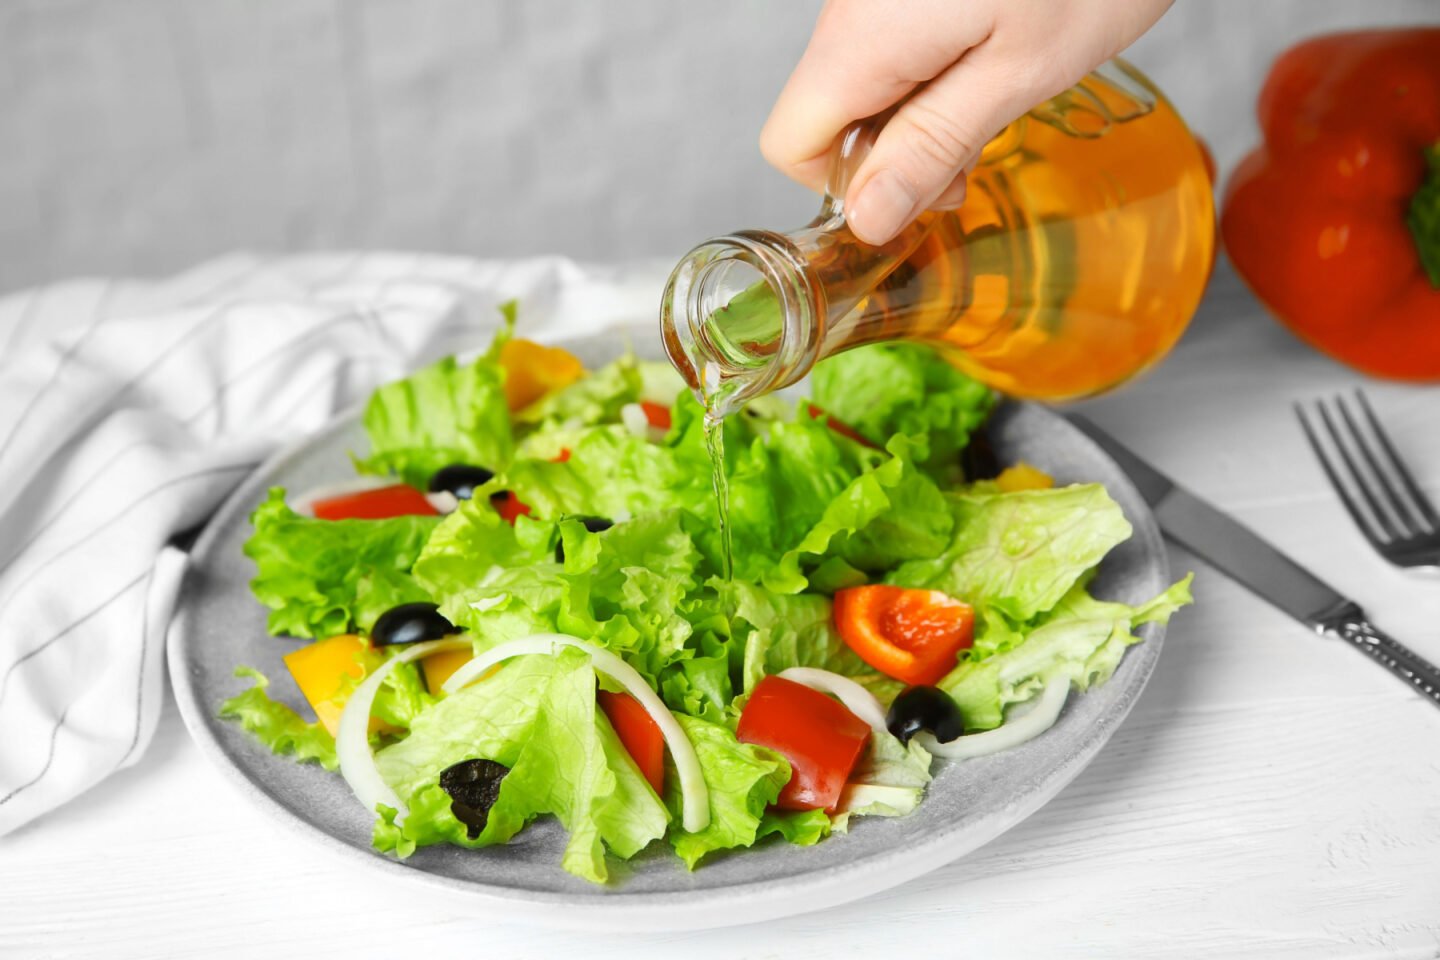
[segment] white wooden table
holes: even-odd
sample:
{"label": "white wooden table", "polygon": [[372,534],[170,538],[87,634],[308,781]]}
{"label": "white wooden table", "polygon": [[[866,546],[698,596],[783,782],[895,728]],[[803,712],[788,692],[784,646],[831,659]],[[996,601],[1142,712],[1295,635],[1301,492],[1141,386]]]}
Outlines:
{"label": "white wooden table", "polygon": [[[592,935],[507,924],[503,915],[353,867],[274,823],[234,792],[193,746],[171,702],[144,762],[0,842],[0,955],[23,957],[416,957],[742,958],[808,955],[1194,958],[1440,957],[1440,712],[1349,648],[1318,638],[1182,551],[1173,551],[1174,570],[1197,569],[1196,605],[1174,620],[1160,665],[1137,708],[1091,767],[1039,813],[982,850],[927,877],[860,903],[762,926],[666,935]],[[1431,659],[1440,659],[1440,582],[1394,571],[1367,548],[1326,486],[1294,422],[1290,401],[1357,385],[1359,378],[1305,348],[1269,320],[1222,263],[1202,313],[1164,368],[1130,390],[1088,405],[1092,416],[1144,456],[1279,544],[1366,605],[1380,624]],[[1440,389],[1367,384],[1375,404],[1429,489],[1440,494]]]}

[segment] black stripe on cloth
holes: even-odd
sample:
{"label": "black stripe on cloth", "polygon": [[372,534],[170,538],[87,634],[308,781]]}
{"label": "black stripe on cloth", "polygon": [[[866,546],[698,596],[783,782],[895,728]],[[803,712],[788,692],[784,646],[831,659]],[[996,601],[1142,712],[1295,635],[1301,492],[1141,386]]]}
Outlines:
{"label": "black stripe on cloth", "polygon": [[[182,424],[191,424],[217,405],[224,394],[242,379],[256,372],[311,336],[327,331],[343,322],[364,318],[362,312],[353,311],[337,315],[294,338],[218,386],[208,402],[181,420]],[[130,444],[118,451],[77,486],[76,490],[16,549],[8,559],[0,563],[0,575],[4,574],[27,549],[63,518],[66,512],[106,471],[127,454],[148,445],[146,441],[142,440]],[[309,391],[302,398],[308,399]]]}
{"label": "black stripe on cloth", "polygon": [[[140,638],[139,664],[136,675],[135,722],[130,741],[120,759],[112,770],[119,769],[130,757],[138,745],[142,723],[145,684],[144,679],[149,635],[149,591],[147,586],[146,595],[142,604],[142,616]],[[153,583],[153,565],[146,578],[147,585]]]}
{"label": "black stripe on cloth", "polygon": [[[159,366],[182,346],[244,300],[222,302],[204,316],[122,386],[102,404],[102,409],[113,407],[119,399],[149,376]],[[357,254],[331,276],[313,282],[305,288],[308,295],[324,285],[333,283],[346,276],[365,259],[365,254]],[[22,421],[17,421],[12,430],[12,435],[19,431]],[[0,449],[0,462],[3,462],[4,449]]]}
{"label": "black stripe on cloth", "polygon": [[205,315],[188,329],[132,378],[128,380],[102,403],[96,409],[103,410],[113,409],[123,396],[146,378],[167,359],[208,326],[224,316],[233,305],[224,304]]}
{"label": "black stripe on cloth", "polygon": [[[0,805],[4,805],[22,792],[38,783],[50,768],[54,760],[56,741],[73,704],[73,700],[61,713],[52,729],[46,761],[42,768],[31,780],[16,787],[0,799]],[[118,591],[99,605],[68,626],[58,635],[47,642],[46,646],[75,630],[98,615],[148,577],[150,573],[148,569],[129,582]]]}
{"label": "black stripe on cloth", "polygon": [[15,787],[8,793],[0,798],[0,806],[2,806],[27,789],[33,786],[43,778],[53,764],[57,739],[60,731],[64,726],[68,713],[68,707],[61,714],[52,728],[45,762],[39,771],[30,780]]}
{"label": "black stripe on cloth", "polygon": [[6,342],[5,350],[0,353],[0,359],[11,356],[16,345],[19,341],[21,332],[33,321],[39,306],[43,301],[50,288],[49,284],[36,288],[19,317]]}
{"label": "black stripe on cloth", "polygon": [[[101,295],[97,299],[91,321],[84,331],[66,348],[51,375],[36,393],[32,394],[19,418],[15,421],[3,444],[0,444],[0,459],[2,459],[29,414],[39,401],[59,379],[61,373],[68,365],[80,347],[87,341],[91,334],[112,315],[106,308],[115,285],[114,279],[106,279]],[[207,300],[223,290],[260,273],[274,258],[261,260],[214,285],[204,293],[182,301],[182,306]]]}
{"label": "black stripe on cloth", "polygon": [[[171,479],[153,488],[129,503],[118,513],[102,524],[37,566],[27,578],[17,585],[4,606],[0,608],[0,614],[9,609],[10,604],[39,573],[63,557],[84,546],[107,529],[126,517],[143,502],[157,494],[182,483],[202,477],[226,472],[249,471],[257,465],[257,461],[248,461],[244,463],[211,468]],[[68,627],[12,662],[0,680],[0,705],[3,701],[10,678],[19,667],[43,651],[66,634],[72,628]]]}
{"label": "black stripe on cloth", "polygon": [[14,422],[3,443],[0,443],[0,460],[2,460],[25,420],[41,399],[59,379],[61,372],[66,368],[76,352],[90,336],[110,315],[106,308],[114,285],[112,281],[106,281],[102,293],[98,298],[90,321],[80,335],[65,349],[50,376],[40,388],[30,396],[19,416]]}

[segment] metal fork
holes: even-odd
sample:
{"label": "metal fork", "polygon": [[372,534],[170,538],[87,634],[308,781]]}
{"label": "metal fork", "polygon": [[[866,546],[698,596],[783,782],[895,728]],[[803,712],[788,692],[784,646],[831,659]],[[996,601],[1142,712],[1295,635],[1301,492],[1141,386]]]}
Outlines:
{"label": "metal fork", "polygon": [[[1315,414],[1308,416],[1300,402],[1293,406],[1307,438],[1332,486],[1364,536],[1383,558],[1400,567],[1440,567],[1440,517],[1397,452],[1362,391],[1355,390],[1355,405],[1363,416],[1356,416],[1344,397],[1337,395],[1329,401],[1314,401]],[[1320,432],[1311,425],[1316,414],[1329,440],[1328,445],[1321,440]]]}

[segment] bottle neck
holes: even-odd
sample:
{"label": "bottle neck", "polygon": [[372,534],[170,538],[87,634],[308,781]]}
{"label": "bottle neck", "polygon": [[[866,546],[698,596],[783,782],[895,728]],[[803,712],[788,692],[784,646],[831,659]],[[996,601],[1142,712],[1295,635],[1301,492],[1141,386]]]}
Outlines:
{"label": "bottle neck", "polygon": [[827,296],[800,248],[785,234],[765,231],[744,231],[706,241],[686,255],[671,274],[661,304],[662,339],[669,358],[713,418],[728,415],[751,399],[782,388],[803,377],[822,354]]}

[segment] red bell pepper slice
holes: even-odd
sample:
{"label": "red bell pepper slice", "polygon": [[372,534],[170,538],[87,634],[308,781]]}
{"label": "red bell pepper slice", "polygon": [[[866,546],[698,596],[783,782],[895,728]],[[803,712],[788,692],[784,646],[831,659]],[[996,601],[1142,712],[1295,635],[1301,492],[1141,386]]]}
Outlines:
{"label": "red bell pepper slice", "polygon": [[834,598],[834,622],[843,641],[869,665],[891,677],[913,685],[934,685],[956,666],[958,652],[973,644],[974,610],[970,606],[940,592],[883,585],[870,585],[838,590]]}
{"label": "red bell pepper slice", "polygon": [[597,702],[608,718],[619,739],[657,795],[662,795],[664,780],[664,738],[659,726],[641,704],[632,695],[601,690],[597,692]]}
{"label": "red bell pepper slice", "polygon": [[415,488],[404,484],[389,486],[347,494],[316,501],[313,505],[313,513],[318,519],[329,520],[354,519],[381,519],[411,515],[438,515],[438,511],[423,493]]}
{"label": "red bell pepper slice", "polygon": [[839,702],[806,686],[775,676],[767,676],[754,688],[742,712],[737,729],[738,740],[767,747],[783,755],[791,765],[791,777],[774,804],[785,810],[835,809],[848,778],[872,734],[869,726]]}
{"label": "red bell pepper slice", "polygon": [[809,415],[812,419],[824,419],[826,426],[835,432],[864,446],[874,449],[881,449],[880,447],[843,421],[829,414],[822,408],[812,403],[807,402],[806,408]]}
{"label": "red bell pepper slice", "polygon": [[649,425],[658,430],[669,431],[672,425],[671,411],[668,407],[648,401],[641,401],[640,406],[645,415]]}
{"label": "red bell pepper slice", "polygon": [[501,491],[491,495],[491,503],[494,508],[505,521],[513,526],[520,516],[527,516],[531,514],[531,507],[518,499],[512,491]]}

